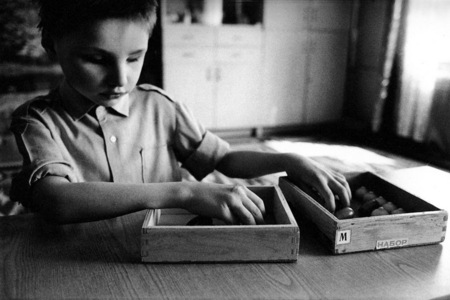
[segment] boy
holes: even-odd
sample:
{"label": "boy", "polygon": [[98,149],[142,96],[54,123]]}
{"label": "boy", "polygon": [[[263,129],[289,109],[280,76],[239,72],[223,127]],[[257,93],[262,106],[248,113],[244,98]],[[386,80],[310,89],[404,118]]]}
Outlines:
{"label": "boy", "polygon": [[284,171],[295,181],[304,181],[316,189],[325,200],[330,211],[335,209],[334,195],[338,196],[344,206],[349,206],[350,189],[343,176],[329,171],[308,159],[294,154],[231,151],[227,143],[202,127],[182,104],[170,99],[161,90],[150,85],[137,85],[148,43],[156,17],[156,3],[152,0],[39,0],[43,46],[49,54],[57,59],[64,73],[64,79],[60,86],[46,95],[27,103],[16,110],[11,127],[24,160],[23,170],[13,182],[11,197],[56,222],[63,223],[90,221],[109,218],[149,208],[184,208],[196,214],[218,218],[230,224],[259,224],[264,222],[265,207],[261,199],[245,187],[195,182],[181,182],[179,163],[199,180],[215,169],[230,177],[248,178]]}

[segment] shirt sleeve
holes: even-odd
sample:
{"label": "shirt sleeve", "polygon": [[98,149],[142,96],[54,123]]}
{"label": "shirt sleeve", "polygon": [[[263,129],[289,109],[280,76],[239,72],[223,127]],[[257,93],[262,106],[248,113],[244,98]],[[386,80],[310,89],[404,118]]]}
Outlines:
{"label": "shirt sleeve", "polygon": [[175,144],[177,156],[183,167],[189,171],[197,180],[201,180],[207,175],[213,171],[218,163],[228,152],[230,147],[228,143],[216,135],[211,132],[206,130],[195,118],[186,106],[176,102],[177,113],[177,117]]}
{"label": "shirt sleeve", "polygon": [[76,175],[70,163],[64,159],[60,149],[58,148],[57,143],[53,140],[51,131],[42,115],[41,111],[29,108],[29,104],[25,104],[17,109],[14,113],[11,125],[11,130],[15,136],[18,148],[23,158],[23,166],[21,171],[13,180],[10,193],[12,200],[22,203],[24,206],[28,206],[31,198],[31,187],[39,180],[47,176],[58,176],[66,178],[70,181],[76,181]]}

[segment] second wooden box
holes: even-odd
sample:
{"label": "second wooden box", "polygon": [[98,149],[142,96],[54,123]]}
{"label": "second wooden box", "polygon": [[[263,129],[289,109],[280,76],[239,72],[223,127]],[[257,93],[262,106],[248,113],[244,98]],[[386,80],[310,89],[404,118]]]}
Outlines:
{"label": "second wooden box", "polygon": [[[341,220],[337,218],[320,204],[316,195],[306,187],[302,189],[293,184],[287,177],[280,177],[279,185],[288,201],[293,209],[296,216],[310,220],[318,227],[330,249],[335,254],[339,254],[363,251],[369,251],[441,243],[445,238],[448,213],[444,210],[440,209],[391,183],[380,176],[367,172],[346,176],[353,192],[359,187],[364,186],[375,192],[404,209],[407,213],[379,216],[359,217]],[[356,212],[360,204],[356,201],[352,201],[352,206]]]}

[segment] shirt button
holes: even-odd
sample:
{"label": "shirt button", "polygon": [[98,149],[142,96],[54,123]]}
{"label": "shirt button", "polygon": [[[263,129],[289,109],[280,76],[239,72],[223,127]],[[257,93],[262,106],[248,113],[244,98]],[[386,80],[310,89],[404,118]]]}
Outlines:
{"label": "shirt button", "polygon": [[112,143],[116,143],[117,139],[117,137],[113,135],[110,137],[110,140]]}

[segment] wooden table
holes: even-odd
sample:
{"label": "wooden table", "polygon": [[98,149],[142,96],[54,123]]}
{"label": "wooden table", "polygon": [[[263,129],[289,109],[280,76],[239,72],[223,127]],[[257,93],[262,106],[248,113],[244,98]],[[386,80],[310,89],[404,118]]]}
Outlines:
{"label": "wooden table", "polygon": [[[61,299],[70,298],[153,298],[176,299],[198,298],[209,299],[303,299],[371,299],[427,299],[446,296],[450,298],[450,247],[449,236],[442,244],[408,248],[333,256],[317,238],[317,231],[309,223],[299,220],[301,231],[300,254],[296,263],[261,263],[183,264],[144,264],[140,262],[140,229],[146,212],[140,212],[110,220],[80,224],[59,226],[48,224],[35,215],[28,215],[0,218],[0,299],[21,298]],[[435,205],[450,212],[450,174],[431,172],[441,180],[448,178],[445,195],[435,200]],[[394,181],[413,177],[420,178],[423,168],[408,173],[392,175]]]}

